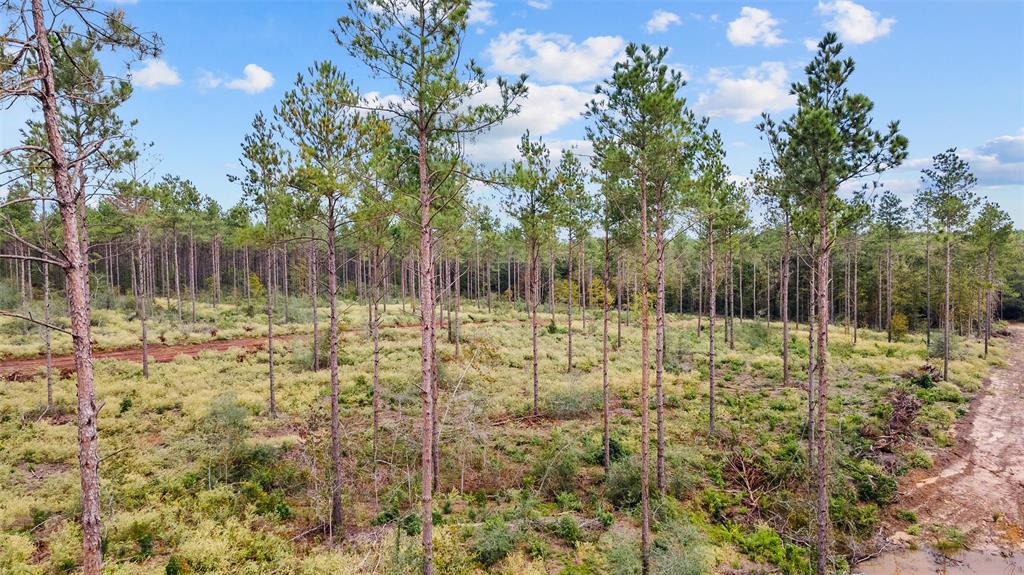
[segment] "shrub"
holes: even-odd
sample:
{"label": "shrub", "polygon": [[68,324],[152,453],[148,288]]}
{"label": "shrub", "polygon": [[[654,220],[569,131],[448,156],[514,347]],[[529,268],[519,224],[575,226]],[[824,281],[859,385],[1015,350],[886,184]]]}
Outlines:
{"label": "shrub", "polygon": [[580,454],[573,441],[565,441],[562,435],[556,433],[541,451],[533,467],[531,474],[533,482],[541,492],[553,497],[564,492],[575,492],[580,464]]}
{"label": "shrub", "polygon": [[605,497],[616,509],[626,509],[635,507],[641,500],[639,462],[634,458],[613,462],[605,479]]}
{"label": "shrub", "polygon": [[893,333],[893,339],[896,341],[901,341],[906,335],[908,333],[909,325],[908,319],[906,315],[902,313],[897,313],[892,316],[891,328]]}
{"label": "shrub", "polygon": [[574,544],[580,540],[582,536],[582,532],[575,518],[570,515],[565,515],[560,518],[553,528],[553,532],[557,537],[570,544]]}
{"label": "shrub", "polygon": [[[613,463],[621,459],[626,453],[624,446],[614,435],[609,438],[609,460]],[[604,453],[603,438],[598,438],[595,448],[591,450],[588,461],[591,465],[604,466]]]}
{"label": "shrub", "polygon": [[[944,336],[942,332],[938,331],[932,335],[931,342],[929,349],[929,357],[934,358],[942,358],[944,350]],[[951,333],[949,345],[949,357],[951,360],[956,359],[962,359],[963,355],[962,344],[961,340]]]}
{"label": "shrub", "polygon": [[511,552],[515,545],[516,535],[500,517],[496,516],[489,519],[478,531],[472,547],[474,555],[479,563],[485,567],[489,567],[503,559]]}
{"label": "shrub", "polygon": [[542,400],[541,410],[543,414],[558,419],[570,419],[581,418],[601,408],[602,402],[602,392],[598,387],[583,388],[572,386],[564,386],[548,393]]}
{"label": "shrub", "polygon": [[769,563],[778,567],[783,574],[800,574],[809,572],[810,566],[806,551],[791,544],[785,543],[777,532],[770,527],[760,526],[751,534],[743,538],[740,544],[743,551],[752,559],[756,561]]}
{"label": "shrub", "polygon": [[932,456],[927,452],[919,448],[911,452],[907,456],[907,464],[914,468],[925,469],[929,469],[934,465]]}
{"label": "shrub", "polygon": [[851,468],[850,475],[856,486],[858,499],[864,502],[873,502],[881,504],[888,504],[895,500],[897,485],[896,481],[876,464],[868,460],[863,460]]}
{"label": "shrub", "polygon": [[562,492],[557,494],[555,499],[557,507],[564,511],[573,511],[577,510],[582,506],[578,496],[573,492]]}

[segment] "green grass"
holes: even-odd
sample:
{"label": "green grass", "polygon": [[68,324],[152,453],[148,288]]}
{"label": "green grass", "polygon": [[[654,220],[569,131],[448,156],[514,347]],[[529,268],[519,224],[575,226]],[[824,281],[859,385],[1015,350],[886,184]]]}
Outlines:
{"label": "green grass", "polygon": [[[113,361],[96,362],[106,554],[110,573],[324,573],[414,573],[418,554],[419,333],[414,329],[384,329],[381,358],[382,413],[376,474],[373,465],[370,395],[371,349],[364,329],[343,332],[340,405],[342,419],[344,543],[330,547],[319,528],[328,518],[329,373],[308,370],[310,324],[296,323],[274,329],[301,335],[283,345],[276,366],[279,419],[267,415],[266,352],[205,353],[151,366],[151,378],[143,379],[138,365]],[[601,467],[601,337],[578,332],[574,338],[577,369],[567,374],[564,315],[555,331],[540,330],[542,418],[531,420],[530,331],[523,314],[506,306],[489,313],[466,304],[460,358],[439,331],[441,476],[435,507],[438,573],[629,573],[635,565],[639,515],[635,509],[639,434],[639,329],[623,326],[623,346],[610,354],[611,433],[619,456],[608,482]],[[715,564],[763,563],[784,572],[804,572],[808,555],[792,542],[810,539],[811,508],[804,450],[806,355],[793,357],[794,387],[782,387],[779,326],[737,322],[736,350],[719,347],[718,439],[707,439],[706,337],[695,338],[695,319],[670,318],[665,374],[667,495],[653,498],[657,572],[702,573]],[[925,362],[924,339],[912,334],[890,345],[882,334],[861,330],[856,347],[840,326],[830,335],[833,351],[830,434],[833,440],[833,498],[831,508],[838,552],[872,532],[892,499],[891,482],[901,468],[921,467],[988,369],[974,341],[965,341],[963,358],[951,364],[951,382],[920,395],[921,408],[903,434],[895,463],[864,458],[891,416],[891,395],[912,385],[908,374]],[[78,559],[76,438],[74,380],[55,381],[56,410],[44,413],[45,390],[39,380],[6,383],[0,390],[0,572],[62,574]],[[263,319],[224,303],[216,310],[204,303],[200,314],[218,335],[184,329],[186,339],[261,334]],[[138,324],[116,311],[97,313],[100,344],[129,343]],[[38,343],[2,337],[0,349],[11,355],[36,354]],[[365,320],[363,305],[344,305],[345,326],[358,329]],[[413,324],[416,316],[392,303],[385,324]],[[1003,351],[997,342],[990,363],[999,362]],[[793,341],[806,342],[806,331],[794,330]],[[295,318],[310,316],[295,303]]]}

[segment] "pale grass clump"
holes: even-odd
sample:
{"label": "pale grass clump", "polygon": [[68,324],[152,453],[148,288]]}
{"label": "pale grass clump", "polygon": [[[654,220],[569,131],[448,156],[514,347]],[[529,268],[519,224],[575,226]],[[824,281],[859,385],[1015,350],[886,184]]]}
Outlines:
{"label": "pale grass clump", "polygon": [[34,566],[30,564],[29,560],[35,549],[32,539],[29,535],[9,533],[0,533],[0,571],[8,575],[40,575],[44,572],[41,566]]}

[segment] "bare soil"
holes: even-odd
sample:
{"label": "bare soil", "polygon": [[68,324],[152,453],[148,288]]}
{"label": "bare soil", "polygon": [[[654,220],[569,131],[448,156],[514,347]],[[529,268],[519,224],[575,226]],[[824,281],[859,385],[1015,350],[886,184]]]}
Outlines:
{"label": "bare soil", "polygon": [[909,475],[903,487],[901,507],[915,511],[921,523],[954,527],[966,533],[971,549],[978,551],[1024,551],[1024,445],[1024,326],[1012,326],[1007,366],[993,370],[989,380],[972,407],[971,415],[958,426],[958,445],[932,469]]}
{"label": "bare soil", "polygon": [[[199,343],[167,345],[150,343],[148,350],[149,362],[169,362],[181,355],[195,356],[204,351],[225,351],[235,348],[249,349],[267,345],[267,337],[257,337],[228,340],[215,340]],[[45,369],[45,358],[33,357],[29,358],[4,360],[0,365],[0,379],[13,380],[21,380],[30,379],[38,375],[40,370]],[[93,353],[93,360],[114,360],[142,362],[142,352],[140,347],[118,350],[98,351]],[[66,374],[75,370],[75,358],[71,355],[65,356],[53,356],[52,361],[53,370],[58,373]],[[289,339],[293,336],[274,337],[275,342]]]}
{"label": "bare soil", "polygon": [[[855,572],[867,575],[899,574],[906,575],[922,575],[934,573],[986,575],[1024,573],[1024,326],[1016,325],[1011,328],[1007,366],[994,370],[982,391],[974,401],[969,415],[957,427],[957,446],[938,461],[934,468],[910,474],[901,485],[901,508],[914,511],[923,527],[937,526],[954,528],[966,533],[969,550],[949,558],[928,549],[908,549],[890,552],[856,567]],[[899,547],[915,539],[905,532],[896,532],[888,540]]]}

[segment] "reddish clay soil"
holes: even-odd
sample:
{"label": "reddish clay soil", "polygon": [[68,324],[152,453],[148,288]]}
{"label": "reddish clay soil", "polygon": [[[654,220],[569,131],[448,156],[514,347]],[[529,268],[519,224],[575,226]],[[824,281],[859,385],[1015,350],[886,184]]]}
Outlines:
{"label": "reddish clay soil", "polygon": [[[148,350],[150,362],[169,362],[181,355],[197,356],[200,352],[207,351],[223,352],[232,349],[254,349],[266,346],[266,337],[260,337],[225,340],[214,340],[198,343],[166,345],[150,342]],[[45,357],[37,356],[28,358],[12,359],[0,359],[0,380],[17,381],[29,380],[39,375],[46,365]],[[116,360],[142,362],[141,346],[132,348],[100,351],[94,351],[93,360],[112,359]],[[54,372],[68,377],[74,369],[74,356],[53,356],[52,363]],[[419,330],[419,323],[385,327],[380,331],[407,330]],[[366,332],[366,327],[352,327],[338,331],[346,333]],[[486,325],[494,322],[484,322],[462,321],[461,326]],[[509,320],[501,323],[508,326],[529,324],[521,320]],[[275,336],[274,342],[287,341],[297,336]]]}
{"label": "reddish clay soil", "polygon": [[[150,344],[148,351],[149,361],[154,362],[169,362],[181,355],[195,356],[204,351],[225,351],[235,348],[250,349],[248,348],[266,347],[267,337],[257,337],[229,340],[216,340],[199,343],[170,345]],[[41,357],[3,360],[0,364],[0,379],[13,380],[25,380],[37,376],[41,370],[45,369],[46,359]],[[94,360],[109,359],[142,362],[142,348],[126,349],[94,352],[93,356]],[[75,369],[74,356],[54,356],[52,360],[53,370],[58,373],[67,374]],[[275,337],[275,342],[287,340],[294,336]]]}
{"label": "reddish clay soil", "polygon": [[1024,326],[1012,326],[1007,366],[993,370],[990,379],[975,401],[970,414],[957,428],[958,445],[930,470],[911,475],[903,485],[901,507],[914,511],[922,524],[950,526],[967,533],[971,550],[979,551],[1024,552]]}

